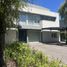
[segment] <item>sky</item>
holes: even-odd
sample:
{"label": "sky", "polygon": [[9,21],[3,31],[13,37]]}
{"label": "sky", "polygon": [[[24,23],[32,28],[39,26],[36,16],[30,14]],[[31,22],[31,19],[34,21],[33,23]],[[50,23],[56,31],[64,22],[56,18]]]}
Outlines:
{"label": "sky", "polygon": [[57,12],[59,8],[64,1],[65,0],[31,0],[31,3],[44,7],[50,9],[52,11]]}

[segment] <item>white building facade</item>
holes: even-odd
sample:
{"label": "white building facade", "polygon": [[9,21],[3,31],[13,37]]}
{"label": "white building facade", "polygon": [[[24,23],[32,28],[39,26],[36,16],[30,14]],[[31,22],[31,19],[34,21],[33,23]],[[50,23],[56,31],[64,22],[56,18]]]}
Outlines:
{"label": "white building facade", "polygon": [[[60,32],[57,28],[61,27],[60,26],[59,19],[59,14],[55,12],[50,11],[49,9],[38,6],[32,4],[28,4],[28,6],[24,8],[20,7],[19,10],[20,13],[19,18],[17,22],[18,22],[18,31],[16,31],[16,29],[11,30],[10,33],[8,30],[6,34],[5,40],[8,39],[6,42],[11,42],[15,41],[19,40],[17,41],[30,42],[59,42],[60,40]],[[9,34],[11,35],[8,35]]]}

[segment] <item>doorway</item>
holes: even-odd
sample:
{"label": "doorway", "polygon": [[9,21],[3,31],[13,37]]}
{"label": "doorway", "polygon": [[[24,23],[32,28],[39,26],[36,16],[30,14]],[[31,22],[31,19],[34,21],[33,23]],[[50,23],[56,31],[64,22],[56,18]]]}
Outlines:
{"label": "doorway", "polygon": [[27,30],[25,29],[19,29],[19,41],[26,42],[27,42]]}

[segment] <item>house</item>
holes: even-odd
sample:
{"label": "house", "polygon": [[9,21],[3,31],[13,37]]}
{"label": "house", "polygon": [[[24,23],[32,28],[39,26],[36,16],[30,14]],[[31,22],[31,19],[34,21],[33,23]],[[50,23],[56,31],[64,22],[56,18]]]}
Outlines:
{"label": "house", "polygon": [[[5,34],[5,39],[6,43],[9,42],[17,41],[30,42],[59,42],[60,40],[60,33],[58,32],[60,32],[57,28],[61,27],[60,26],[59,19],[59,14],[55,12],[53,12],[46,8],[42,7],[32,4],[27,4],[29,5],[24,8],[20,7],[19,10],[19,14],[20,12],[19,18],[17,22],[18,28],[9,28],[11,29],[6,31],[8,32]],[[14,23],[16,24],[15,21]]]}

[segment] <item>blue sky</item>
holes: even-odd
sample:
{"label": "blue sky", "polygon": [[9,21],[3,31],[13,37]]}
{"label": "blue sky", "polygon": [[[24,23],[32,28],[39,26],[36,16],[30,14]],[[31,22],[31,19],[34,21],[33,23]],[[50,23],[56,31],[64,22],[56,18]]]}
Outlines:
{"label": "blue sky", "polygon": [[32,3],[40,6],[45,7],[51,10],[52,11],[56,12],[57,10],[58,12],[58,9],[60,6],[64,1],[65,0],[31,0]]}

